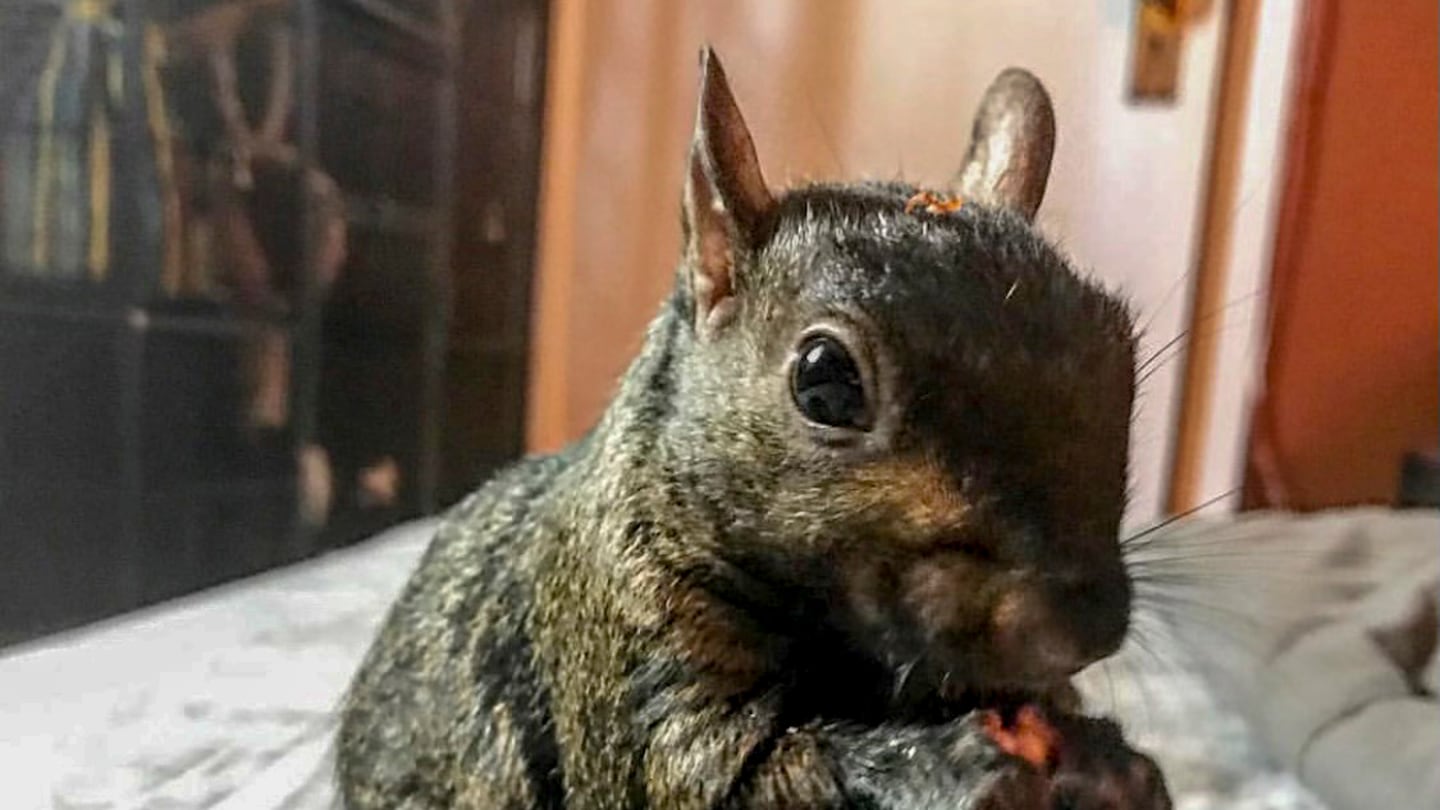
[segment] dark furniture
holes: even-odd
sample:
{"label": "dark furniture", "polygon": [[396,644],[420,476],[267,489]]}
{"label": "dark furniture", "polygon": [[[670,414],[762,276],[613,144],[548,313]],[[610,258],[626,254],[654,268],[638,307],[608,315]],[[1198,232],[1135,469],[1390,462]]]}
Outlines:
{"label": "dark furniture", "polygon": [[1423,508],[1440,509],[1440,452],[1412,452],[1406,454],[1402,461],[1396,503],[1399,508]]}
{"label": "dark furniture", "polygon": [[[318,167],[343,191],[348,255],[334,285],[324,291],[315,277],[316,253],[300,236],[314,212],[256,219],[266,237],[299,245],[286,307],[246,306],[220,284],[166,285],[164,252],[177,244],[162,202],[168,193],[186,211],[198,207],[199,167],[223,146],[210,79],[200,68],[174,65],[161,72],[179,165],[160,171],[153,108],[141,92],[110,100],[110,253],[104,273],[79,274],[14,262],[0,231],[0,646],[68,627],[342,546],[397,521],[441,508],[521,451],[547,3],[542,0],[295,0],[275,3],[295,57],[289,137],[302,165]],[[45,91],[61,4],[0,2],[0,136],[17,143],[35,135],[37,100]],[[133,87],[146,80],[145,31],[233,0],[116,0],[112,49]],[[259,427],[249,421],[255,343],[267,334],[285,346],[284,420]],[[299,455],[316,446],[328,456],[334,497],[322,523],[302,519]],[[237,47],[241,97],[263,107],[265,42],[247,35]],[[393,462],[393,499],[365,497],[359,484],[366,472]],[[0,154],[0,206],[14,204],[20,151]]]}

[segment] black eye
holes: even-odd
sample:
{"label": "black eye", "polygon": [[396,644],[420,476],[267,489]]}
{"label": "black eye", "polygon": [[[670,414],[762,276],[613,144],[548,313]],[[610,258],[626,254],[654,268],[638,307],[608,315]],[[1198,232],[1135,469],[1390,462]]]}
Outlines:
{"label": "black eye", "polygon": [[812,336],[801,344],[793,367],[791,381],[792,397],[801,414],[811,422],[831,427],[864,428],[868,420],[868,411],[859,369],[848,351],[838,340],[827,336]]}

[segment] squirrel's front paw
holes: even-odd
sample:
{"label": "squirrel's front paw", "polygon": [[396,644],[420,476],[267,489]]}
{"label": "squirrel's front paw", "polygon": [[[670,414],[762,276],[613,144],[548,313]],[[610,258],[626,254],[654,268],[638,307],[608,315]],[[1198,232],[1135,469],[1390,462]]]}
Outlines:
{"label": "squirrel's front paw", "polygon": [[999,801],[997,808],[1036,807],[1048,810],[1170,810],[1172,805],[1161,772],[1153,760],[1129,747],[1112,721],[1070,716],[1050,717],[1035,707],[1025,707],[1007,721],[994,714],[986,718],[985,731],[1000,749],[1031,764],[1033,774],[1044,774],[1042,796],[1037,803],[1032,781],[1020,778],[1014,795],[1008,796],[1007,785],[998,785],[996,795],[1019,801]]}
{"label": "squirrel's front paw", "polygon": [[1169,810],[1172,806],[1162,773],[1153,760],[1127,746],[1114,722],[1087,720],[1073,722],[1080,734],[1067,729],[1059,763],[1050,780],[1050,807],[1056,810]]}

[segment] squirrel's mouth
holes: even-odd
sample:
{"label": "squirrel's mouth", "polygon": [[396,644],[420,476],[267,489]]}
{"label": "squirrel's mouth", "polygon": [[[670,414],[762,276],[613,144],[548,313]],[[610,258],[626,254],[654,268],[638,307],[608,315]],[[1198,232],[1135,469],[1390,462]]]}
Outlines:
{"label": "squirrel's mouth", "polygon": [[1051,690],[1014,688],[974,688],[964,690],[945,699],[938,699],[934,696],[893,704],[888,714],[914,722],[943,723],[975,713],[990,715],[1008,724],[1026,712],[1039,712],[1047,716],[1075,715],[1080,713],[1079,701],[1071,699],[1064,689]]}
{"label": "squirrel's mouth", "polygon": [[952,717],[978,710],[992,710],[1008,718],[1025,706],[1039,706],[1054,711],[1069,713],[1080,711],[1080,698],[1068,678],[1042,682],[968,682],[951,677],[932,678],[928,672],[919,674],[898,672],[894,684],[893,707],[902,713],[920,716]]}
{"label": "squirrel's mouth", "polygon": [[993,689],[972,689],[962,695],[959,702],[967,711],[986,710],[995,712],[1002,717],[1010,718],[1025,707],[1044,707],[1051,711],[1069,712],[1078,710],[1078,700],[1069,684],[1048,689],[1023,689],[1015,688]]}

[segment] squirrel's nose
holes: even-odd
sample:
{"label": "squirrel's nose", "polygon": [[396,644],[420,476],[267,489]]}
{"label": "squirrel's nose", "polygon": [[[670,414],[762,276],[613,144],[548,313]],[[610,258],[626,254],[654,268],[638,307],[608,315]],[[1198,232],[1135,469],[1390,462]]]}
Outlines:
{"label": "squirrel's nose", "polygon": [[1050,588],[1049,598],[1056,608],[1067,635],[1072,639],[1078,657],[1083,660],[1082,666],[1109,656],[1119,649],[1128,633],[1132,595],[1130,581],[1121,565],[1115,570],[1093,571],[1060,580]]}

